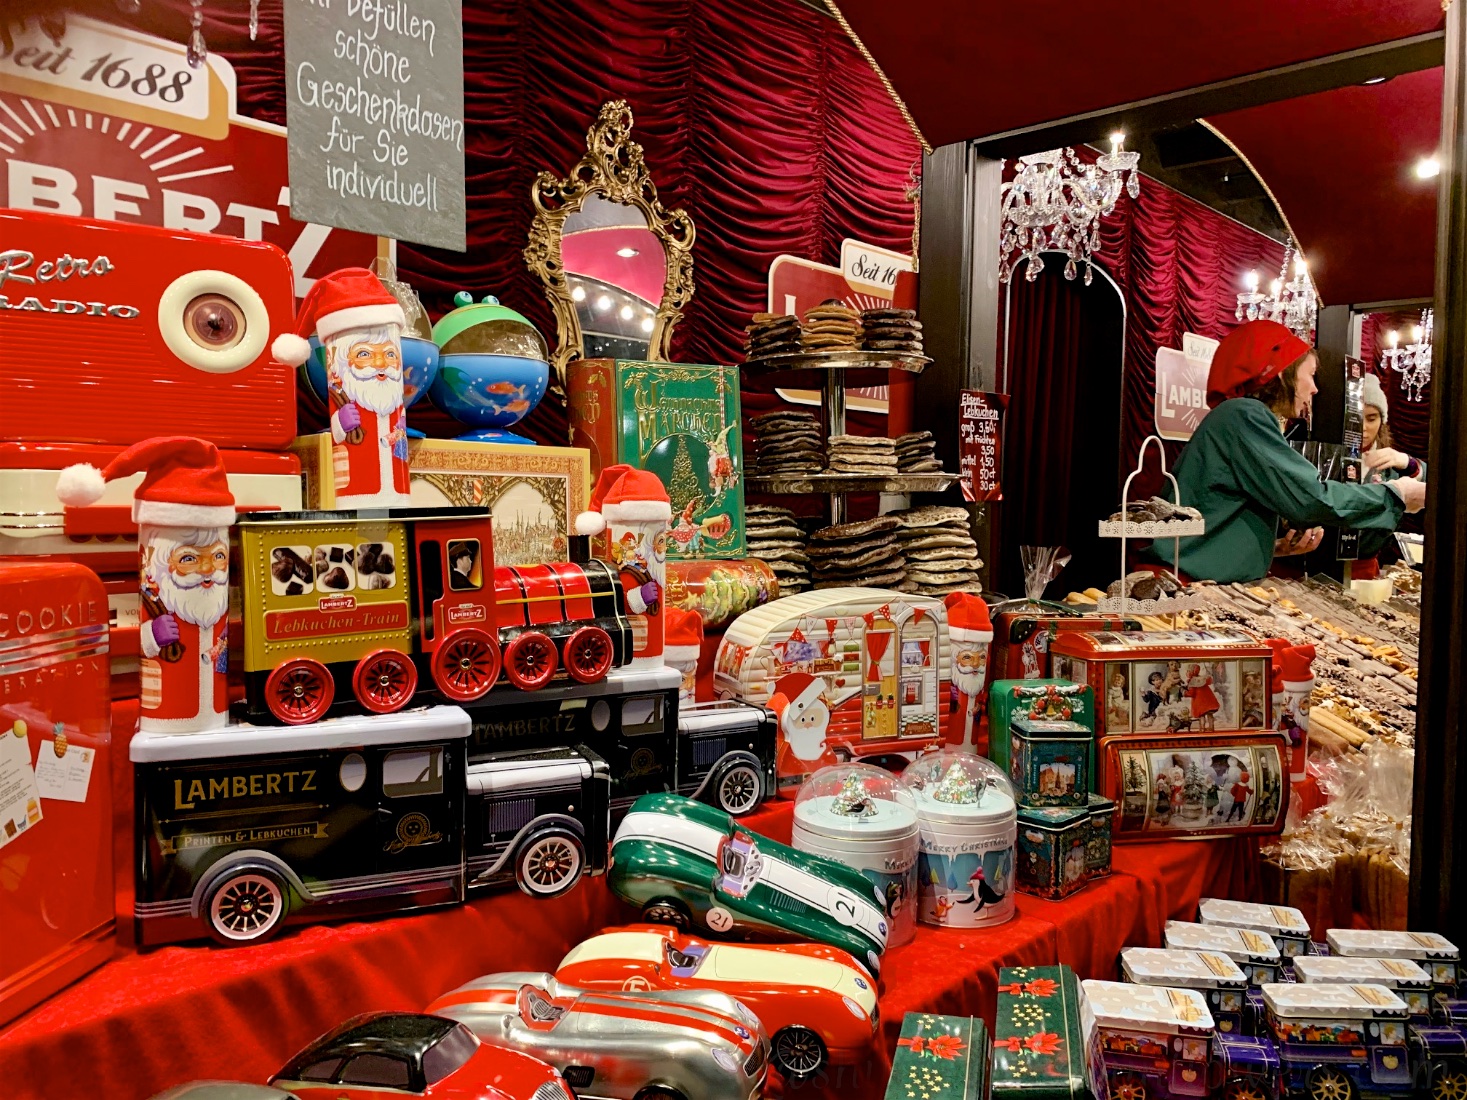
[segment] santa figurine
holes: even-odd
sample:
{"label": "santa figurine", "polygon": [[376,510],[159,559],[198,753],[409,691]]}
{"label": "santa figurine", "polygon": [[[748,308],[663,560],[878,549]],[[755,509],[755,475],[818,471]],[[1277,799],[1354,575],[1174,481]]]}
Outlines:
{"label": "santa figurine", "polygon": [[670,607],[665,611],[665,640],[664,659],[667,665],[676,669],[681,673],[682,679],[679,691],[679,707],[692,706],[696,701],[696,687],[697,671],[703,638],[703,622],[699,611]]}
{"label": "santa figurine", "polygon": [[297,313],[297,333],[278,336],[271,347],[276,360],[295,367],[305,363],[312,352],[307,338],[314,333],[323,346],[331,408],[330,431],[333,443],[333,478],[337,506],[345,509],[404,505],[409,502],[409,472],[401,337],[407,324],[402,306],[373,273],[364,268],[342,268],[314,282]]}
{"label": "santa figurine", "polygon": [[1316,654],[1314,645],[1290,646],[1276,654],[1279,670],[1277,674],[1284,713],[1293,716],[1288,731],[1290,742],[1289,765],[1290,781],[1305,779],[1307,761],[1309,720],[1312,691],[1315,685],[1312,664]]}
{"label": "santa figurine", "polygon": [[70,507],[94,504],[102,495],[106,482],[142,472],[144,476],[134,495],[132,515],[139,528],[140,571],[141,731],[192,734],[226,725],[229,529],[237,512],[219,453],[214,444],[192,437],[156,437],[136,444],[116,456],[104,470],[84,464],[64,468],[57,482],[57,496]]}
{"label": "santa figurine", "polygon": [[606,532],[610,545],[610,557],[620,575],[633,634],[633,668],[664,665],[664,617],[667,539],[672,513],[669,495],[657,475],[622,464],[604,467],[593,490],[589,509],[576,517],[576,534],[596,536]]}
{"label": "santa figurine", "polygon": [[948,743],[960,751],[976,752],[974,733],[979,707],[987,677],[989,648],[993,637],[993,630],[986,603],[979,595],[955,591],[945,598],[949,631],[951,680],[958,693],[958,711],[948,726]]}
{"label": "santa figurine", "polygon": [[777,755],[776,759],[777,789],[780,797],[795,798],[803,782],[818,769],[840,762],[826,741],[830,718],[830,708],[824,697],[825,681],[820,677],[804,672],[791,672],[778,679],[768,704],[778,717]]}

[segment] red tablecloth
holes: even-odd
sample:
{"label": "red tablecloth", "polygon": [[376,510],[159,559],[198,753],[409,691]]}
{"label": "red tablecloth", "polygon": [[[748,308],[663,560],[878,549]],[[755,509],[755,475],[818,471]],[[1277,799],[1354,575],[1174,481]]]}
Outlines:
{"label": "red tablecloth", "polygon": [[[571,945],[605,925],[633,917],[596,879],[549,903],[510,892],[460,907],[382,920],[300,928],[271,943],[246,948],[170,947],[143,953],[123,948],[112,962],[18,1021],[0,1036],[0,1093],[15,1100],[70,1100],[75,1097],[139,1100],[185,1080],[210,1077],[262,1081],[307,1042],[354,1013],[374,1009],[418,1009],[438,994],[480,974],[500,970],[552,969]],[[1058,903],[1020,896],[1015,920],[993,929],[972,932],[920,928],[915,942],[890,951],[883,966],[882,1035],[869,1061],[784,1090],[774,1081],[768,1095],[881,1096],[903,1014],[912,1010],[981,1015],[992,1022],[999,966],[1067,962],[1084,977],[1112,977],[1121,946],[1158,943],[1165,918],[1191,916],[1200,895],[1253,897],[1255,846],[1245,841],[1158,843],[1116,849],[1115,874]],[[788,842],[792,804],[782,802],[747,819],[752,828]]]}

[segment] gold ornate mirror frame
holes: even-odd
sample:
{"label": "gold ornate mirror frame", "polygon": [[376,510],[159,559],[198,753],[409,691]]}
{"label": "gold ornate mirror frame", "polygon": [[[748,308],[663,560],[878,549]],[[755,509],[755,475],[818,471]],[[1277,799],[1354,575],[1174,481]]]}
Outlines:
{"label": "gold ornate mirror frame", "polygon": [[683,209],[667,210],[661,203],[645,162],[641,145],[630,140],[634,117],[626,101],[605,102],[586,138],[586,155],[560,180],[549,171],[539,173],[531,189],[535,212],[524,257],[531,271],[540,278],[557,323],[557,346],[551,357],[558,378],[564,382],[566,363],[584,356],[584,340],[562,260],[561,242],[565,221],[593,194],[638,209],[663,246],[667,275],[649,339],[648,360],[667,361],[673,331],[694,291],[693,268],[694,222]]}

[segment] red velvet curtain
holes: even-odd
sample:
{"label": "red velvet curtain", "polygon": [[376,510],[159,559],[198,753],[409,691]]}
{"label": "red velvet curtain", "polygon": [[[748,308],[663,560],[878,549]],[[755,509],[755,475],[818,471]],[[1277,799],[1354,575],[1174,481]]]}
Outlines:
{"label": "red velvet curtain", "polygon": [[1420,310],[1366,314],[1361,320],[1361,358],[1370,370],[1378,376],[1389,407],[1388,424],[1395,448],[1422,459],[1426,456],[1428,447],[1431,391],[1430,384],[1423,388],[1421,401],[1412,401],[1401,383],[1403,375],[1381,364],[1380,352],[1389,346],[1388,332],[1398,331],[1402,347],[1411,340],[1412,326],[1420,324]]}
{"label": "red velvet curtain", "polygon": [[[553,336],[553,323],[542,292],[521,258],[532,213],[529,186],[539,170],[563,173],[584,153],[584,135],[602,102],[623,97],[634,111],[635,131],[665,205],[687,208],[696,222],[695,295],[674,337],[674,357],[687,362],[737,362],[747,317],[765,306],[767,266],[781,252],[834,264],[843,236],[909,252],[913,209],[904,192],[921,151],[874,73],[833,19],[792,0],[466,0],[463,12],[469,250],[461,254],[403,244],[398,252],[401,274],[416,286],[433,316],[448,308],[454,290],[496,294]],[[209,46],[235,65],[241,114],[285,124],[281,0],[262,0],[259,41],[248,41],[246,2],[205,4],[204,30]],[[148,0],[135,17],[120,16],[112,0],[76,0],[72,8],[180,41],[188,35],[189,0]],[[527,434],[548,443],[565,442],[565,414],[548,398],[524,425]],[[431,434],[457,434],[455,422],[418,415],[412,420]]]}

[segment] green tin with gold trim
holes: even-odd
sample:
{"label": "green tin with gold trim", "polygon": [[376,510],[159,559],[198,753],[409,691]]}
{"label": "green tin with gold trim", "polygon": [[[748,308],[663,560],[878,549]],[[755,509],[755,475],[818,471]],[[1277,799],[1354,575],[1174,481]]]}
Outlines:
{"label": "green tin with gold trim", "polygon": [[1020,1098],[1027,1100],[1095,1100],[1088,1078],[1082,1015],[1083,996],[1076,975],[1068,966],[1000,968],[991,1071],[993,1100]]}
{"label": "green tin with gold trim", "polygon": [[938,1015],[919,1012],[908,1012],[904,1019],[884,1100],[987,1100],[989,1094],[988,1077],[990,1042],[986,1026],[981,1018]]}

